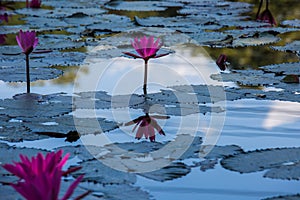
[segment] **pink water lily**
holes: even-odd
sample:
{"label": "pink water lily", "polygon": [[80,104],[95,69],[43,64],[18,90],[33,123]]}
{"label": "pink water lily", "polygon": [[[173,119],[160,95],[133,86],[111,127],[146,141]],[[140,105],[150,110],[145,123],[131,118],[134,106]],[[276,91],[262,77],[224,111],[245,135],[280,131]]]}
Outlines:
{"label": "pink water lily", "polygon": [[41,0],[31,0],[29,3],[28,0],[26,0],[26,7],[29,8],[27,7],[34,8],[40,8],[41,6]]}
{"label": "pink water lily", "polygon": [[[61,151],[48,153],[45,157],[40,153],[35,157],[32,157],[31,160],[27,157],[23,155],[20,155],[21,162],[16,162],[13,164],[6,164],[2,167],[21,179],[16,183],[11,183],[11,186],[24,197],[28,200],[58,200],[59,193],[62,175],[69,174],[61,169],[66,162],[70,154],[66,154],[63,158],[62,155],[63,151],[59,150]],[[71,185],[68,189],[66,193],[62,198],[62,200],[69,199],[72,194],[79,183],[82,179],[83,175],[77,178]]]}
{"label": "pink water lily", "polygon": [[135,138],[139,140],[140,139],[144,136],[147,140],[149,138],[151,142],[154,142],[155,140],[155,130],[161,135],[165,135],[165,133],[154,118],[166,119],[169,117],[165,116],[150,116],[147,114],[143,116],[141,116],[125,124],[125,126],[133,124],[135,124],[135,125],[132,131],[134,132],[138,126],[138,128]]}
{"label": "pink water lily", "polygon": [[143,89],[145,96],[147,93],[147,82],[148,60],[151,58],[157,58],[168,55],[170,53],[161,54],[157,54],[157,53],[162,46],[162,43],[159,38],[154,41],[154,37],[152,36],[148,37],[144,36],[140,38],[140,39],[136,37],[132,43],[132,45],[137,53],[138,54],[136,54],[129,52],[122,52],[125,54],[134,58],[139,58],[143,59],[145,63],[144,78],[144,84]]}
{"label": "pink water lily", "polygon": [[24,54],[30,54],[37,45],[38,43],[38,38],[36,36],[36,32],[34,31],[29,31],[23,32],[21,29],[19,33],[16,37],[17,42],[20,47],[23,51]]}
{"label": "pink water lily", "polygon": [[270,24],[272,26],[277,24],[277,23],[270,10],[269,9],[269,0],[266,0],[266,6],[265,10],[261,13],[260,12],[263,2],[263,0],[261,0],[260,3],[259,8],[256,15],[256,20]]}
{"label": "pink water lily", "polygon": [[216,63],[220,69],[220,70],[224,71],[227,67],[227,56],[223,54],[220,54],[220,55],[217,60]]}
{"label": "pink water lily", "polygon": [[260,21],[267,23],[273,26],[274,25],[278,24],[277,23],[270,10],[269,9],[265,9],[262,13],[258,15],[257,20]]}
{"label": "pink water lily", "polygon": [[8,22],[9,16],[7,13],[3,13],[5,14],[1,14],[0,17],[0,22],[3,21]]}
{"label": "pink water lily", "polygon": [[26,77],[27,89],[27,93],[30,93],[30,76],[29,69],[30,71],[29,64],[29,55],[37,45],[38,43],[38,39],[36,36],[36,32],[34,31],[29,31],[23,32],[21,29],[19,33],[16,37],[17,42],[20,47],[25,55],[26,55]]}
{"label": "pink water lily", "polygon": [[157,53],[162,46],[162,42],[161,44],[159,37],[155,42],[153,36],[151,36],[148,38],[145,36],[143,36],[143,37],[139,39],[136,37],[132,43],[132,45],[138,54],[134,54],[129,52],[124,52],[124,54],[131,56],[135,58],[141,58],[145,60],[146,63],[150,58],[156,58],[168,55],[168,53],[164,54],[158,54],[157,56]]}
{"label": "pink water lily", "polygon": [[4,44],[6,40],[6,35],[4,34],[0,34],[0,44]]}

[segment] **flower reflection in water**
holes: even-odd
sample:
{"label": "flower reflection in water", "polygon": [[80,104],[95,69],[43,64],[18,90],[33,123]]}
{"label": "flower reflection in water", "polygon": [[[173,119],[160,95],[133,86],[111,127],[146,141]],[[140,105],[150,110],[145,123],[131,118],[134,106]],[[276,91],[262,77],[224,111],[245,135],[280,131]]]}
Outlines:
{"label": "flower reflection in water", "polygon": [[147,140],[149,138],[151,142],[155,142],[155,131],[156,131],[161,135],[165,135],[165,133],[161,127],[156,120],[157,119],[167,119],[171,118],[169,116],[159,115],[149,115],[149,110],[150,106],[147,101],[145,99],[144,110],[145,115],[139,117],[131,121],[124,124],[125,126],[129,126],[135,124],[135,125],[132,131],[134,132],[136,129],[137,128],[138,128],[136,132],[135,138],[139,140],[140,139],[144,136]]}
{"label": "flower reflection in water", "polygon": [[260,3],[258,11],[256,15],[256,20],[259,21],[267,23],[271,25],[272,26],[276,25],[277,23],[270,10],[269,9],[269,0],[266,0],[266,7],[264,11],[260,13],[261,8],[263,3],[263,0],[261,0]]}

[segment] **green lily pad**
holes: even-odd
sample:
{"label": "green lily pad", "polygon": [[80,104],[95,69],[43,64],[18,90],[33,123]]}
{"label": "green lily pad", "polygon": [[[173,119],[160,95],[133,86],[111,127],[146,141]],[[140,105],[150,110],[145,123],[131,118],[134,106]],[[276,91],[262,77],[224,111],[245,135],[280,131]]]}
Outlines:
{"label": "green lily pad", "polygon": [[224,168],[242,173],[248,173],[261,171],[266,170],[265,177],[285,179],[299,179],[300,171],[299,173],[299,168],[298,164],[288,164],[291,163],[300,163],[300,148],[278,148],[276,149],[268,149],[252,151],[242,153],[235,155],[222,159],[221,163]]}

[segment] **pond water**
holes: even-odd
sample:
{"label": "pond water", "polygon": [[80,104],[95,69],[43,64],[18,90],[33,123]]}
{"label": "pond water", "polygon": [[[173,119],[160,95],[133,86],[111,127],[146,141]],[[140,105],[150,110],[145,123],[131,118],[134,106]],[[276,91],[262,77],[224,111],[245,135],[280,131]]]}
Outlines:
{"label": "pond water", "polygon": [[[0,142],[16,147],[16,152],[0,159],[0,164],[13,161],[23,148],[50,150],[61,148],[72,155],[67,165],[84,165],[83,172],[88,178],[84,181],[93,181],[101,185],[109,184],[120,189],[107,189],[94,185],[90,186],[80,185],[81,190],[90,189],[94,192],[85,199],[257,199],[274,198],[278,196],[294,195],[294,199],[299,199],[300,121],[299,83],[285,83],[282,78],[289,75],[300,76],[299,51],[299,6],[297,0],[269,1],[269,8],[277,22],[276,26],[256,22],[255,17],[259,6],[258,1],[251,0],[217,1],[179,1],[175,0],[161,1],[68,1],[69,5],[61,5],[59,0],[42,1],[41,9],[26,9],[24,1],[13,2],[0,11],[0,17],[6,11],[10,16],[7,20],[0,18],[0,34],[6,36],[0,47],[1,58],[0,93]],[[31,83],[31,92],[44,95],[44,100],[37,103],[37,112],[33,112],[13,97],[26,91],[26,83],[19,80],[25,78],[25,64],[24,55],[17,55],[20,51],[14,38],[20,28],[37,30],[40,41],[36,51],[51,50],[51,53],[31,54],[31,63],[34,79]],[[133,51],[130,43],[134,37],[145,33],[162,39],[165,43],[161,52],[170,52],[169,55],[149,61],[147,98],[143,94],[144,60],[126,57],[122,52]],[[155,118],[166,135],[156,134],[156,142],[152,143],[147,139],[136,140],[135,122],[127,125],[131,121],[147,114]],[[59,132],[65,135],[61,138],[30,136],[36,132]],[[219,54],[226,54],[228,68],[221,72],[216,62]],[[77,130],[81,136],[67,143],[67,132]],[[104,168],[98,164],[94,165],[90,153],[111,169]],[[13,192],[6,186],[1,184],[0,191],[8,196]],[[25,136],[24,140],[16,142],[13,135],[18,131]],[[102,178],[101,169],[114,179]],[[0,170],[1,182],[7,174]],[[128,181],[126,177],[133,174],[136,179]],[[0,148],[4,155],[9,147]],[[293,69],[288,68],[286,63],[292,63]],[[49,79],[46,72],[54,76]],[[4,132],[10,130],[11,137]],[[13,67],[15,71],[5,72]]]}

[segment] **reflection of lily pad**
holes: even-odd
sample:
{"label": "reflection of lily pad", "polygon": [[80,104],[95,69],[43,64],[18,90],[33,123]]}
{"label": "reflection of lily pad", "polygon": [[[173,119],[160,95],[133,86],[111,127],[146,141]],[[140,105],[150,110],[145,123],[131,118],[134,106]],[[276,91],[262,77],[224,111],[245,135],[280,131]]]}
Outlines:
{"label": "reflection of lily pad", "polygon": [[242,173],[247,173],[268,170],[265,174],[265,177],[285,179],[300,179],[300,170],[299,166],[300,158],[300,148],[279,148],[277,149],[271,149],[259,150],[242,153],[225,158],[220,162],[224,168]]}

